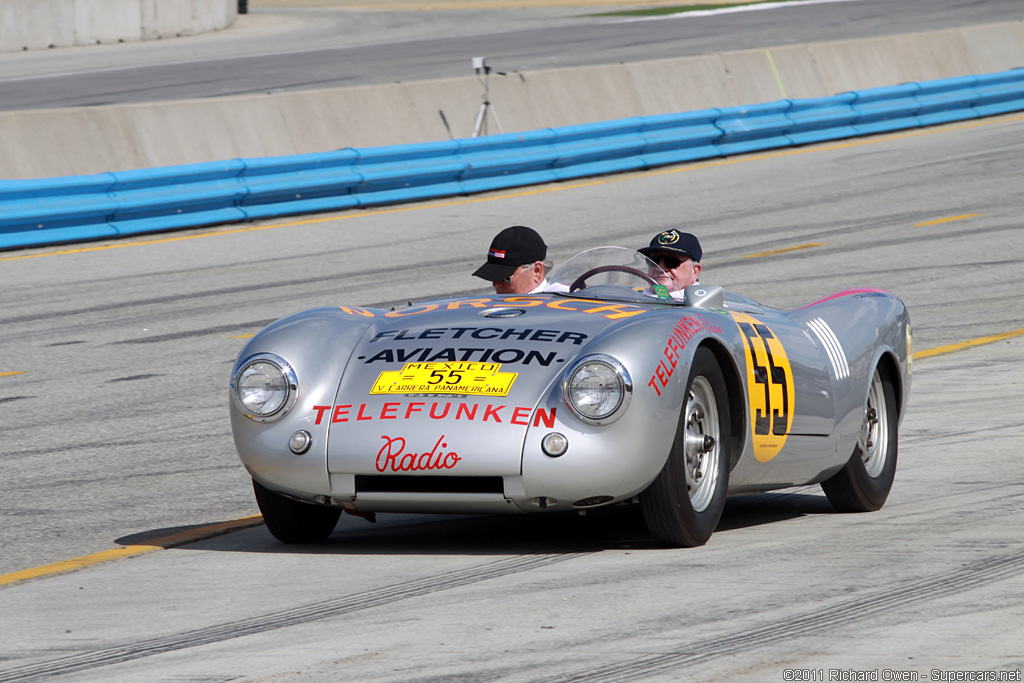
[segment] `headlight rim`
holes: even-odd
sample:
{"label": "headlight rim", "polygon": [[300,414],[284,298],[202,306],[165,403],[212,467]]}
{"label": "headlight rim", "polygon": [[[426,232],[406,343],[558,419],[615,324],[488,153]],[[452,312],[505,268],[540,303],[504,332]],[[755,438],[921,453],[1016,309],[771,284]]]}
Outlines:
{"label": "headlight rim", "polygon": [[[232,399],[235,405],[246,417],[255,422],[262,423],[269,423],[279,420],[289,413],[297,402],[298,394],[298,382],[296,373],[291,364],[281,357],[275,354],[267,352],[259,352],[250,355],[236,365],[236,369],[232,376],[230,384]],[[288,392],[281,406],[274,411],[265,415],[254,414],[242,401],[238,395],[238,381],[243,372],[252,365],[259,362],[268,363],[276,367],[283,375],[287,384]]]}
{"label": "headlight rim", "polygon": [[[562,386],[562,396],[565,403],[576,418],[590,425],[601,426],[609,424],[621,418],[630,405],[633,395],[633,383],[630,375],[624,364],[615,357],[602,353],[592,353],[580,358],[569,367],[563,377]],[[618,403],[612,411],[602,417],[596,418],[585,415],[576,406],[571,397],[571,384],[578,371],[589,363],[600,363],[613,370],[620,384],[622,394]]]}

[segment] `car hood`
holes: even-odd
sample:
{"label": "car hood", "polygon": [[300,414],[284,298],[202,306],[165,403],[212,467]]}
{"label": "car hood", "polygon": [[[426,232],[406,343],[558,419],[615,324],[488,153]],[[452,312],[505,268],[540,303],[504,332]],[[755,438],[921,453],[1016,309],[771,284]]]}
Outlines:
{"label": "car hood", "polygon": [[553,426],[555,413],[566,408],[544,399],[565,368],[593,341],[615,325],[650,311],[650,307],[552,295],[540,295],[424,303],[375,316],[352,351],[332,409],[328,448],[329,472],[362,475],[510,476],[520,474],[523,441],[529,427]]}

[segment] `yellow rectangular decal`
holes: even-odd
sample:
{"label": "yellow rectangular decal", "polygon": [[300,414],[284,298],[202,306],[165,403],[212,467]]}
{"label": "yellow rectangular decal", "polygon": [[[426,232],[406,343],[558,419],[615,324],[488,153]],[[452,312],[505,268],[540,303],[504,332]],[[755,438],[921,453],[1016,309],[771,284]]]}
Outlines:
{"label": "yellow rectangular decal", "polygon": [[370,394],[444,394],[469,395],[506,396],[519,373],[509,372],[500,372],[501,363],[463,362],[424,362],[420,363],[408,363],[399,371],[384,371],[377,377]]}

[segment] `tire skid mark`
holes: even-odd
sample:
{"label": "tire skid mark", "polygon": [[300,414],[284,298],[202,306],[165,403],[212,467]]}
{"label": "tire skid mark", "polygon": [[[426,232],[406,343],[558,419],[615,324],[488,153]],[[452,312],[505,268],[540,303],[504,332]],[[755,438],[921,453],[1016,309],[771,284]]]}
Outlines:
{"label": "tire skid mark", "polygon": [[537,680],[546,682],[557,679],[558,683],[608,683],[640,680],[647,676],[672,672],[684,665],[690,665],[718,658],[746,653],[752,649],[772,645],[792,639],[818,634],[825,630],[845,626],[925,600],[934,600],[1012,577],[1024,571],[1024,549],[1012,555],[990,558],[932,578],[920,579],[909,584],[843,602],[833,606],[780,620],[752,629],[744,629],[730,634],[692,643],[673,652],[631,659],[618,663]]}
{"label": "tire skid mark", "polygon": [[130,661],[154,655],[210,644],[349,614],[476,583],[545,567],[602,551],[594,546],[573,545],[538,552],[401,583],[334,599],[288,609],[256,617],[100,650],[61,657],[0,671],[0,683],[31,680],[69,674]]}

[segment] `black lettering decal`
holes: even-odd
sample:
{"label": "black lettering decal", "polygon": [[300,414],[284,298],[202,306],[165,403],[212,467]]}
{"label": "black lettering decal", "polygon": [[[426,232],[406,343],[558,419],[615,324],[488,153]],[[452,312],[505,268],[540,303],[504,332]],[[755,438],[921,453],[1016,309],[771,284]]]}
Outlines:
{"label": "black lettering decal", "polygon": [[[471,337],[478,339],[490,339],[494,338],[500,334],[501,330],[498,328],[479,328],[471,332]],[[496,334],[488,335],[484,335],[483,332],[493,332]]]}
{"label": "black lettering decal", "polygon": [[517,349],[503,349],[494,352],[492,358],[495,363],[514,363],[520,361],[526,353],[524,351]]}
{"label": "black lettering decal", "polygon": [[772,434],[778,436],[785,435],[788,419],[788,383],[785,369],[775,365],[771,350],[767,343],[767,339],[776,339],[773,333],[765,326],[757,324],[756,329],[765,341],[765,348],[767,355],[772,383],[782,387],[782,410],[772,409]]}
{"label": "black lettering decal", "polygon": [[423,339],[436,339],[440,338],[447,328],[430,328],[425,330],[418,335],[418,338]]}
{"label": "black lettering decal", "polygon": [[[421,352],[425,349],[417,348],[410,351],[403,349],[397,349],[397,362],[406,362],[412,360],[415,355]],[[423,361],[422,357],[420,360]]]}
{"label": "black lettering decal", "polygon": [[576,345],[582,344],[586,339],[588,335],[582,333],[572,332],[563,332],[561,336],[556,340],[560,343],[563,343],[567,341],[571,341]]}
{"label": "black lettering decal", "polygon": [[[755,415],[755,435],[766,435],[770,433],[770,414],[771,404],[767,368],[759,364],[758,357],[754,340],[760,338],[754,327],[745,322],[740,322],[739,327],[747,342],[752,363],[755,383],[763,384],[765,412],[758,408]],[[753,392],[753,386],[749,389]]]}
{"label": "black lettering decal", "polygon": [[430,356],[428,360],[432,362],[444,360],[447,361],[455,361],[455,348],[445,348]]}

